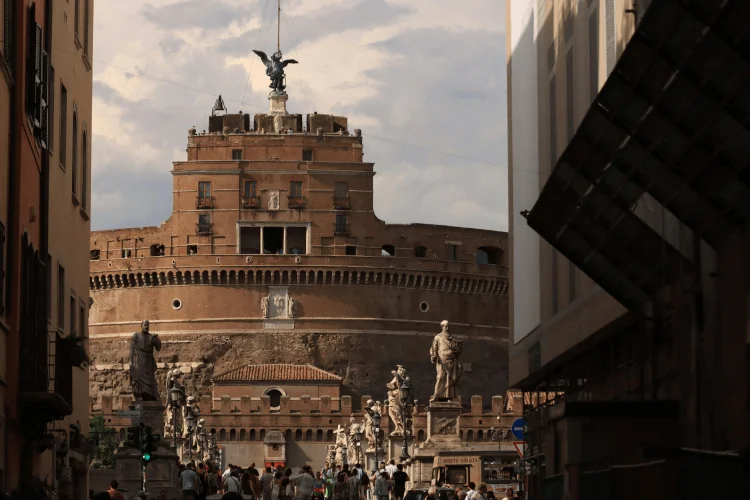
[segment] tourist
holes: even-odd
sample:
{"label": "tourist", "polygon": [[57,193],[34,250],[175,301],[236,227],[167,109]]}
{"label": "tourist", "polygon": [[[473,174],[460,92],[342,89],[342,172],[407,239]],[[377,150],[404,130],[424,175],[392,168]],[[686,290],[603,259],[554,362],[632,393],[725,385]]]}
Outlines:
{"label": "tourist", "polygon": [[210,465],[207,466],[207,471],[205,475],[206,482],[205,487],[205,491],[207,495],[214,495],[218,494],[219,490],[219,481],[217,473],[215,468]]}
{"label": "tourist", "polygon": [[229,476],[226,477],[225,482],[225,493],[232,492],[241,493],[241,486],[239,478],[238,469],[232,469]]}
{"label": "tourist", "polygon": [[437,500],[438,498],[437,487],[433,485],[429,487],[425,500]]}
{"label": "tourist", "polygon": [[273,488],[272,489],[271,498],[276,500],[280,499],[280,493],[282,477],[282,473],[278,471],[274,475]]}
{"label": "tourist", "polygon": [[109,485],[109,489],[107,490],[108,496],[109,494],[110,499],[117,500],[124,500],[124,497],[118,488],[119,484],[117,480],[112,480]]}
{"label": "tourist", "polygon": [[280,492],[279,499],[284,500],[289,500],[294,499],[293,493],[293,489],[291,488],[290,477],[282,477],[280,486],[279,491]]}
{"label": "tourist", "polygon": [[225,480],[230,476],[232,471],[234,467],[234,465],[230,464],[228,464],[227,469],[223,472],[222,477],[223,480]]}
{"label": "tourist", "polygon": [[392,479],[394,484],[394,488],[393,492],[394,496],[394,499],[403,499],[405,491],[406,482],[410,480],[407,473],[403,472],[403,465],[398,463],[396,472],[392,475]]}
{"label": "tourist", "polygon": [[483,500],[487,499],[487,486],[485,483],[481,483],[477,491],[476,490],[471,498],[467,497],[467,499],[476,500]]}
{"label": "tourist", "polygon": [[313,485],[313,499],[319,500],[324,498],[326,489],[325,488],[325,482],[320,471],[316,472],[316,473]]}
{"label": "tourist", "polygon": [[249,473],[258,477],[260,476],[260,475],[259,471],[255,468],[256,464],[254,462],[249,466],[248,471]]}
{"label": "tourist", "polygon": [[476,491],[475,488],[475,484],[474,482],[470,482],[468,483],[469,489],[468,493],[467,491],[466,499],[469,500],[473,499],[473,497]]}
{"label": "tourist", "polygon": [[507,488],[505,493],[505,497],[502,498],[505,500],[510,500],[514,499],[514,492],[512,488]]}
{"label": "tourist", "polygon": [[301,470],[300,474],[290,479],[290,483],[293,483],[296,493],[294,499],[312,499],[315,480],[312,475],[311,467],[305,465]]}
{"label": "tourist", "polygon": [[389,499],[389,489],[388,476],[387,472],[383,467],[380,472],[374,484],[374,492],[376,499],[380,500]]}
{"label": "tourist", "polygon": [[180,474],[180,480],[182,491],[183,499],[197,499],[198,491],[198,477],[195,471],[195,465],[191,462],[184,471]]}
{"label": "tourist", "polygon": [[198,494],[198,499],[205,499],[208,492],[207,481],[207,474],[203,463],[198,463],[196,473],[198,477],[198,481],[200,486]]}
{"label": "tourist", "polygon": [[347,480],[347,484],[349,488],[349,500],[360,500],[359,493],[360,481],[359,479],[357,467],[353,467]]}
{"label": "tourist", "polygon": [[285,484],[286,487],[284,491],[279,491],[288,497],[282,499],[294,499],[294,490],[292,485],[289,480],[292,475],[292,470],[287,468],[284,472],[284,474],[282,477],[282,484],[285,477],[288,481]]}
{"label": "tourist", "polygon": [[262,490],[262,498],[268,500],[266,499],[271,499],[271,494],[273,486],[274,475],[273,475],[271,467],[266,467],[264,474],[260,478],[260,483]]}
{"label": "tourist", "polygon": [[389,463],[386,467],[385,469],[389,476],[389,478],[393,478],[393,474],[397,471],[397,468],[395,464],[395,460],[391,459]]}
{"label": "tourist", "polygon": [[333,499],[338,500],[349,500],[349,488],[346,482],[346,475],[343,471],[338,474],[336,482],[334,486]]}

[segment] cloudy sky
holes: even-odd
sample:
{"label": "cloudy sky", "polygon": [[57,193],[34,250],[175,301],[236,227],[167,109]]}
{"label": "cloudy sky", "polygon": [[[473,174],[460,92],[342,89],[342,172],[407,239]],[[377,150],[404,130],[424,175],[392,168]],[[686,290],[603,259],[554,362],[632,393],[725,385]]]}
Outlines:
{"label": "cloudy sky", "polygon": [[[366,161],[375,162],[375,209],[378,216],[390,223],[422,222],[507,230],[507,149],[504,0],[282,0],[282,52],[301,63],[287,68],[288,108],[293,113],[321,112],[349,116],[349,128],[363,130]],[[276,0],[105,0],[96,3],[94,46],[93,229],[156,225],[170,217],[172,198],[171,161],[184,159],[188,127],[204,128],[217,95],[222,93],[230,112],[260,113],[267,110],[268,80],[252,48],[273,52],[276,41]]]}

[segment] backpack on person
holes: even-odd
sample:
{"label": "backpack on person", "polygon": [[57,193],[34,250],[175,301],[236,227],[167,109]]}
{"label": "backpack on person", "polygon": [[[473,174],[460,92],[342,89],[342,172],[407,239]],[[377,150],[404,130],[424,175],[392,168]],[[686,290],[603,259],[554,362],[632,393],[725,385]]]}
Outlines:
{"label": "backpack on person", "polygon": [[361,486],[367,487],[370,485],[370,481],[369,476],[365,473],[363,472],[362,476],[361,474],[360,482]]}

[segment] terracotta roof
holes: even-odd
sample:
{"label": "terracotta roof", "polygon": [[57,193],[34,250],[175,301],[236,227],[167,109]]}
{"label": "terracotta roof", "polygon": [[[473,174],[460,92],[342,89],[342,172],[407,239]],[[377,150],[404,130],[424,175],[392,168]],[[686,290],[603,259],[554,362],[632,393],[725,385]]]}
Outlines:
{"label": "terracotta roof", "polygon": [[231,370],[213,377],[214,382],[223,381],[227,382],[254,381],[341,381],[342,378],[332,373],[310,365],[272,364],[252,365],[248,364]]}

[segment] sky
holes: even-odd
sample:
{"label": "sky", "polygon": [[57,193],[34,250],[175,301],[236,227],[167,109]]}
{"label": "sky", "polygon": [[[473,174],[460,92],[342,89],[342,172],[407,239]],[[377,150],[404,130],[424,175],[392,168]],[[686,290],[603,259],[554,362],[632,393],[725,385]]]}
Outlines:
{"label": "sky", "polygon": [[[505,2],[501,0],[282,0],[281,47],[285,57],[300,61],[287,67],[288,110],[292,113],[320,112],[349,117],[349,130],[362,129],[365,161],[375,163],[374,200],[376,215],[387,222],[443,224],[506,231],[508,218],[505,35]],[[230,112],[260,113],[268,111],[268,77],[253,48],[273,53],[276,43],[276,0],[106,0],[95,3],[92,171],[92,230],[158,225],[169,217],[172,209],[172,162],[186,159],[187,130],[192,126],[202,131],[218,94],[222,95]]]}

